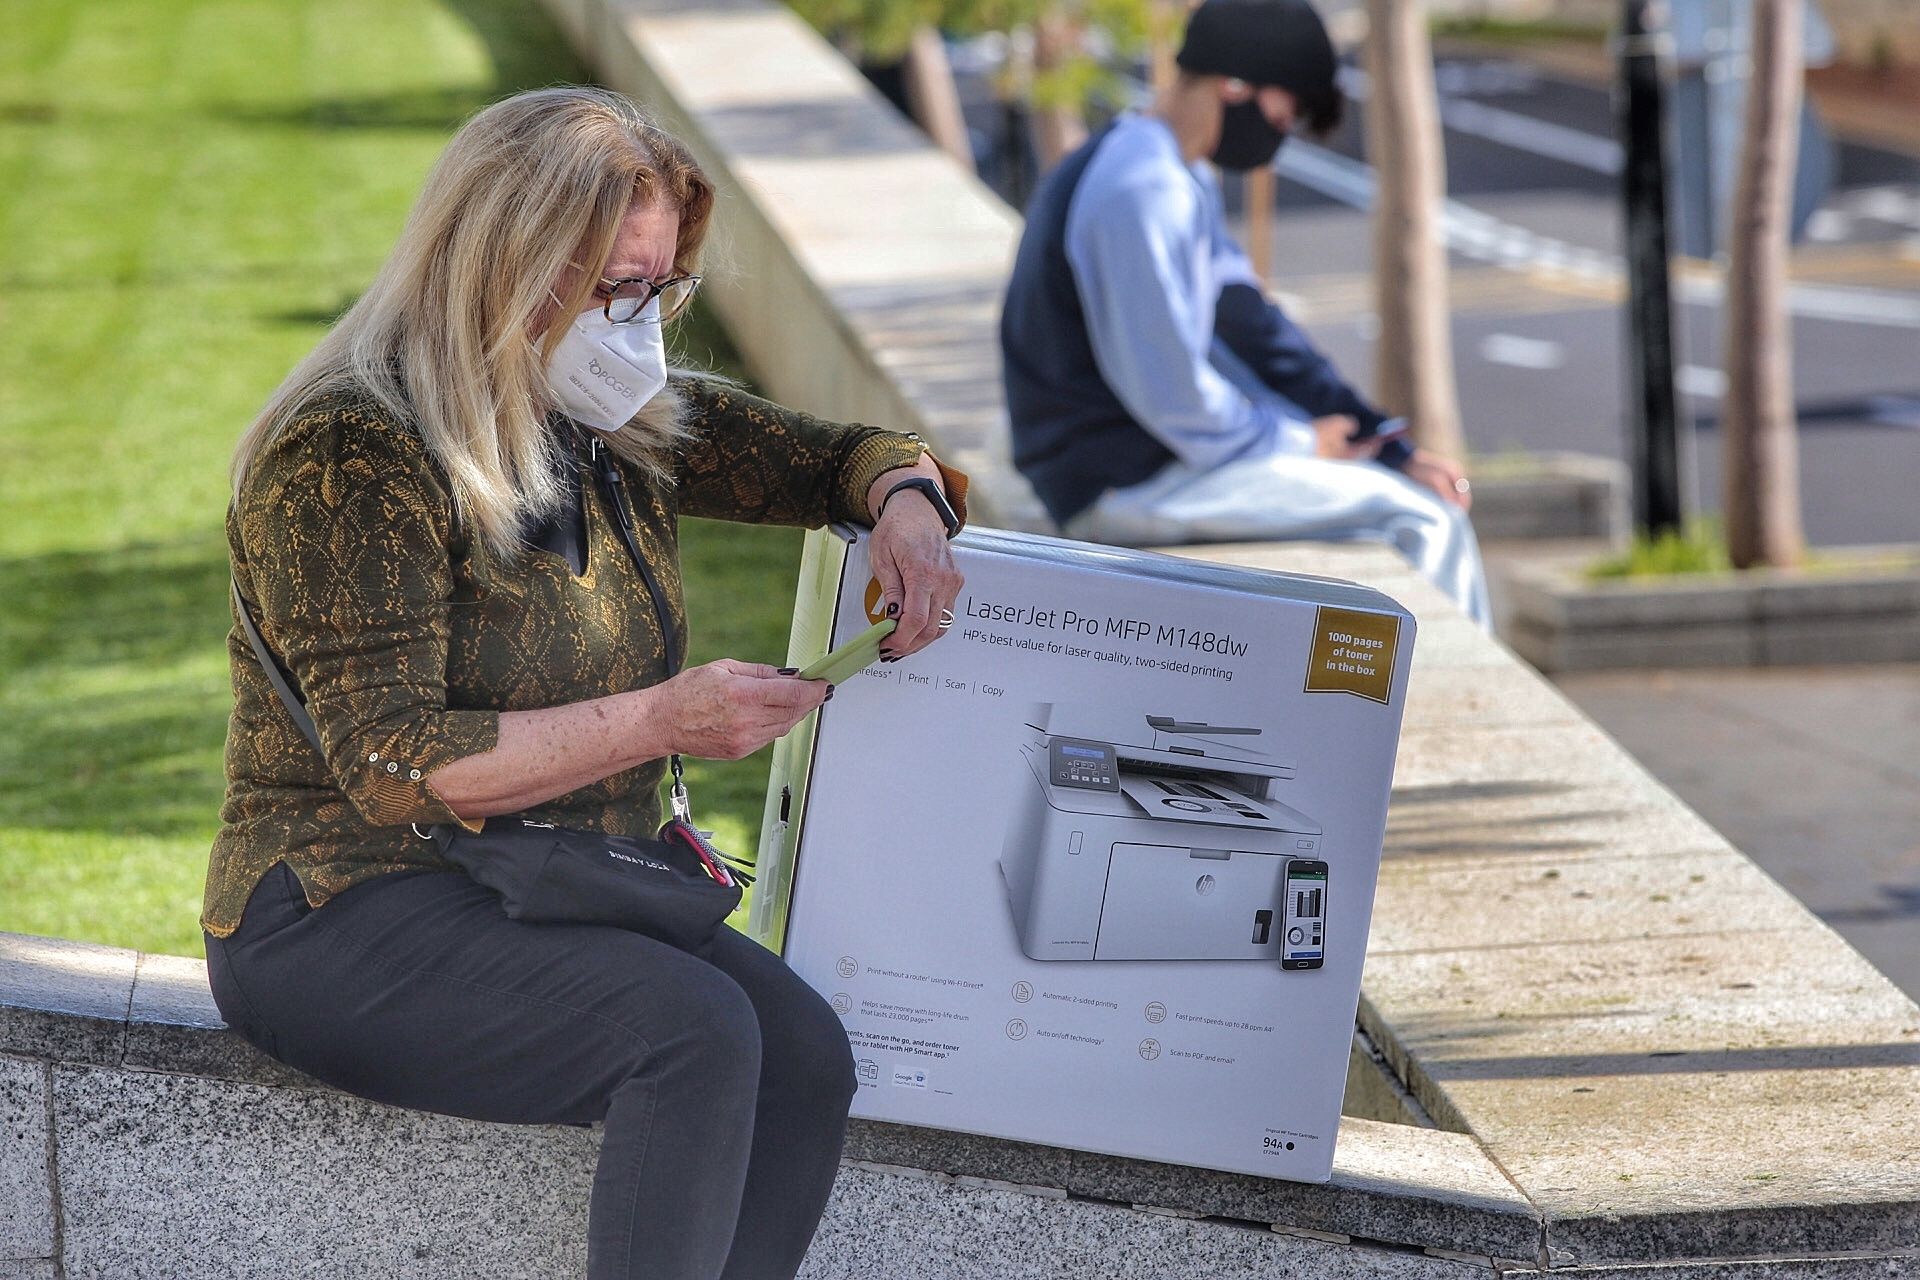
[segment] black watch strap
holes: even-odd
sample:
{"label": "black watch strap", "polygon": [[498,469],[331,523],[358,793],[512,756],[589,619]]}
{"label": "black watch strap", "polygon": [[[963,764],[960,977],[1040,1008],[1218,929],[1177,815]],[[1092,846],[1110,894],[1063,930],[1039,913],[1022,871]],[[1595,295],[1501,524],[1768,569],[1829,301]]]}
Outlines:
{"label": "black watch strap", "polygon": [[946,536],[951,539],[960,531],[961,523],[937,481],[925,476],[916,476],[898,482],[891,486],[883,497],[874,516],[876,523],[883,516],[887,506],[895,495],[906,489],[914,489],[922,493],[932,505],[947,530]]}

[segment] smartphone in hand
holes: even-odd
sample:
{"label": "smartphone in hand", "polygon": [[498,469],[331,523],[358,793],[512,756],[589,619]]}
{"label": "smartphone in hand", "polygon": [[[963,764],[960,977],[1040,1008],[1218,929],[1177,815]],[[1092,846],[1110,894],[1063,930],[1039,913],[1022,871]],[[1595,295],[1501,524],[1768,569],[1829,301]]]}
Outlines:
{"label": "smartphone in hand", "polygon": [[878,660],[881,642],[896,629],[897,620],[883,619],[859,635],[800,670],[798,677],[802,679],[818,679],[837,684]]}

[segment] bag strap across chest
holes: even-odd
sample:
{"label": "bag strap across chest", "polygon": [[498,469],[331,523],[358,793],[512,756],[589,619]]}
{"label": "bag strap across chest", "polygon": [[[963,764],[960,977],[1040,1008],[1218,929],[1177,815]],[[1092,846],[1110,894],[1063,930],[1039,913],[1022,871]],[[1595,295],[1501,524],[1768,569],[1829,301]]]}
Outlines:
{"label": "bag strap across chest", "polygon": [[[645,586],[663,644],[667,678],[671,679],[681,669],[677,655],[678,636],[661,584],[639,549],[626,483],[610,452],[598,438],[589,438],[589,462],[614,519],[615,532]],[[306,741],[324,757],[317,728],[290,673],[264,639],[255,620],[251,604],[241,593],[236,580],[230,580],[231,593],[242,628],[266,678]],[[669,756],[671,778],[670,803],[674,819],[691,824],[691,812],[681,755],[674,753]]]}

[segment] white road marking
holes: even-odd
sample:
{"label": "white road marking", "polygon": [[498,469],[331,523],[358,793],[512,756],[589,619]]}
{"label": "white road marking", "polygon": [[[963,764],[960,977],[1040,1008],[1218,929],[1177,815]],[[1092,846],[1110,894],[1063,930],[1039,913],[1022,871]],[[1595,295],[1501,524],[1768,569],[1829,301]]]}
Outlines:
{"label": "white road marking", "polygon": [[1920,430],[1920,397],[1882,394],[1870,396],[1868,400],[1870,421],[1883,425]]}
{"label": "white road marking", "polygon": [[1540,371],[1560,369],[1566,362],[1565,348],[1561,343],[1506,333],[1496,333],[1483,338],[1478,347],[1483,359],[1490,363]]}
{"label": "white road marking", "polygon": [[[1607,175],[1619,175],[1624,165],[1624,151],[1616,139],[1545,121],[1531,115],[1495,107],[1463,95],[1488,96],[1526,92],[1536,84],[1538,77],[1512,63],[1445,63],[1435,72],[1441,122],[1449,129],[1512,148]],[[1348,97],[1365,102],[1370,92],[1370,77],[1360,68],[1343,68],[1340,81]]]}
{"label": "white road marking", "polygon": [[1435,69],[1436,89],[1442,94],[1486,97],[1534,92],[1540,81],[1540,74],[1532,64],[1515,59],[1491,59],[1440,63]]}
{"label": "white road marking", "polygon": [[[1625,278],[1623,258],[1541,235],[1450,198],[1442,202],[1440,234],[1445,247],[1470,259],[1525,271],[1551,269],[1551,264],[1564,260],[1573,264],[1567,273],[1592,283],[1616,286]],[[1802,284],[1789,288],[1788,307],[1794,314],[1810,318],[1920,330],[1920,295],[1861,287]],[[1274,167],[1282,175],[1339,202],[1363,211],[1371,209],[1376,188],[1374,173],[1367,164],[1298,138],[1280,151]],[[1673,286],[1679,301],[1708,305],[1717,304],[1725,293],[1721,279],[1677,275]]]}
{"label": "white road marking", "polygon": [[1857,218],[1867,218],[1898,226],[1920,228],[1920,186],[1909,184],[1891,184],[1857,189],[1843,193],[1832,202],[1834,207]]}
{"label": "white road marking", "polygon": [[1617,141],[1468,99],[1442,98],[1439,115],[1445,127],[1504,146],[1606,175],[1618,175],[1624,167],[1623,149]]}
{"label": "white road marking", "polygon": [[1840,242],[1847,239],[1854,227],[1854,219],[1846,213],[1835,209],[1819,209],[1809,219],[1804,232],[1810,241],[1827,243]]}
{"label": "white road marking", "polygon": [[[1791,313],[1804,318],[1920,329],[1920,296],[1865,287],[1805,284],[1789,286],[1787,302]],[[1700,305],[1718,305],[1724,297],[1725,288],[1723,279],[1682,276],[1675,279],[1675,296],[1682,302]]]}
{"label": "white road marking", "polygon": [[1727,384],[1726,375],[1720,369],[1691,365],[1683,365],[1675,373],[1675,387],[1683,394],[1697,398],[1718,399],[1724,396]]}

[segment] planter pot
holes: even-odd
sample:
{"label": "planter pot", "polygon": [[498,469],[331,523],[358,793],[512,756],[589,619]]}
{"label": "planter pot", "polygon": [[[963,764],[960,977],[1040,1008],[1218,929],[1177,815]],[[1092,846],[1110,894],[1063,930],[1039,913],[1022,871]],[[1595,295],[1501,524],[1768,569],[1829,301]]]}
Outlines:
{"label": "planter pot", "polygon": [[1760,666],[1920,661],[1920,547],[1855,549],[1827,553],[1860,567],[1798,571],[1760,570],[1651,579],[1588,580],[1585,561],[1566,559],[1498,565],[1507,611],[1507,642],[1543,672],[1643,667]]}
{"label": "planter pot", "polygon": [[1613,542],[1626,537],[1628,478],[1625,466],[1617,461],[1578,453],[1554,453],[1513,460],[1497,459],[1474,468],[1472,520],[1481,541],[1508,540],[1599,539]]}

